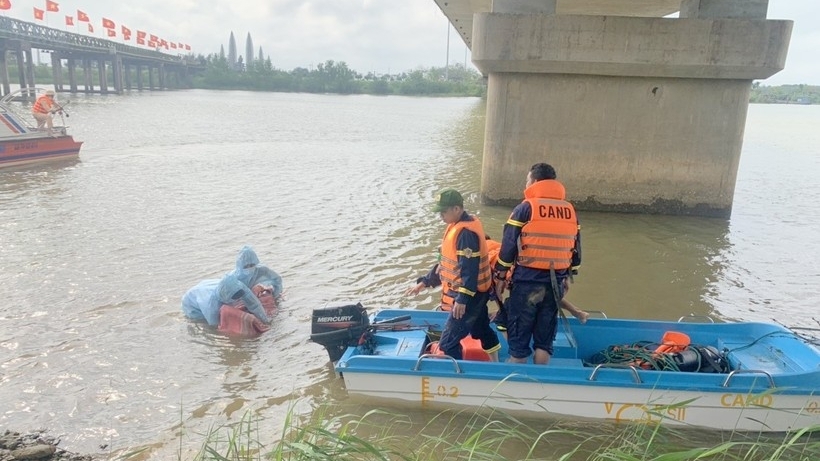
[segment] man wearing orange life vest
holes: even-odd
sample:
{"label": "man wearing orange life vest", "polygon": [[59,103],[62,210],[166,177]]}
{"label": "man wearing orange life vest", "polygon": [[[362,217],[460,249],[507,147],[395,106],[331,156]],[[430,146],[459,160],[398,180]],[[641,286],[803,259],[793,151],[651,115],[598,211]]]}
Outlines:
{"label": "man wearing orange life vest", "polygon": [[32,108],[32,114],[37,122],[37,129],[39,130],[46,126],[47,130],[52,134],[53,128],[52,114],[56,112],[54,99],[55,93],[53,90],[47,90],[45,94],[37,98]]}
{"label": "man wearing orange life vest", "polygon": [[524,201],[515,208],[504,226],[502,244],[494,275],[496,293],[502,293],[506,287],[506,272],[515,265],[510,296],[505,303],[510,362],[526,363],[533,350],[530,346],[531,340],[534,350],[533,363],[547,364],[553,352],[553,343],[557,330],[558,305],[563,296],[571,271],[581,263],[580,229],[574,207],[565,200],[565,188],[557,181],[554,168],[544,162],[532,166],[527,176]]}
{"label": "man wearing orange life vest", "polygon": [[434,210],[438,212],[447,225],[442,242],[439,275],[442,285],[442,292],[455,300],[439,342],[439,348],[447,355],[459,360],[463,358],[460,341],[468,335],[481,341],[482,349],[490,356],[490,360],[497,361],[497,353],[500,348],[498,337],[490,326],[487,305],[492,280],[483,228],[478,218],[467,213],[463,207],[463,198],[459,192],[453,189],[446,189],[439,194]]}

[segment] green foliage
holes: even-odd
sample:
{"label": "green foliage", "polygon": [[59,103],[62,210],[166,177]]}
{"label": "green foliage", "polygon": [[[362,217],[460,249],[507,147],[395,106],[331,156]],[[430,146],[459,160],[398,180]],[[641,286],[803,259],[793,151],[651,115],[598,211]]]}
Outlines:
{"label": "green foliage", "polygon": [[756,81],[751,88],[750,103],[769,103],[792,104],[816,104],[820,103],[820,86],[814,86],[802,84],[796,85],[766,86],[761,85]]}
{"label": "green foliage", "polygon": [[266,91],[349,94],[451,96],[483,96],[485,92],[485,84],[480,74],[459,64],[446,68],[418,69],[411,72],[394,75],[378,75],[371,73],[364,76],[348,67],[345,62],[328,60],[312,69],[299,67],[289,71],[275,69],[270,60],[256,61],[244,70],[238,65],[233,69],[223,55],[211,55],[199,58],[206,66],[206,70],[192,79],[194,88]]}
{"label": "green foliage", "polygon": [[[209,429],[193,461],[235,461],[268,460],[283,461],[334,460],[422,461],[461,460],[492,461],[504,459],[570,461],[813,461],[820,459],[820,426],[779,436],[745,433],[710,433],[709,440],[724,439],[718,443],[700,442],[697,431],[673,429],[650,422],[620,424],[562,421],[523,421],[505,413],[484,408],[473,411],[444,411],[416,422],[406,415],[371,409],[363,414],[331,414],[327,407],[321,407],[303,421],[294,415],[292,406],[287,412],[281,436],[264,438],[248,412],[239,423]],[[123,455],[120,459],[130,459],[145,456],[142,450]]]}

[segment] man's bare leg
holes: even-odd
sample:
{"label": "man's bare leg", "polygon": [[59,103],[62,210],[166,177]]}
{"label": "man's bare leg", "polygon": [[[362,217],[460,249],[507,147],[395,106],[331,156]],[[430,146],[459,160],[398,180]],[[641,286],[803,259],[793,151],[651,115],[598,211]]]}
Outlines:
{"label": "man's bare leg", "polygon": [[578,308],[571,303],[565,299],[562,299],[560,303],[560,307],[566,310],[571,313],[574,317],[578,319],[580,323],[584,324],[589,317],[589,313]]}
{"label": "man's bare leg", "polygon": [[545,365],[549,362],[551,355],[545,350],[536,348],[534,355],[534,364],[540,364]]}

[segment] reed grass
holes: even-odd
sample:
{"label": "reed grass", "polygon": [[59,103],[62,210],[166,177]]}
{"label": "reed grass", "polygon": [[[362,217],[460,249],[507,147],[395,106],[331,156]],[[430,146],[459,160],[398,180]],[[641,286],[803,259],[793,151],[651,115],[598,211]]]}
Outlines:
{"label": "reed grass", "polygon": [[820,461],[820,426],[776,437],[764,434],[726,433],[712,434],[709,443],[699,443],[697,439],[702,432],[672,429],[657,424],[633,423],[624,425],[571,421],[557,421],[544,428],[496,410],[480,412],[446,410],[433,414],[422,423],[414,422],[406,415],[371,409],[363,414],[332,414],[328,407],[322,407],[306,418],[298,418],[290,408],[286,417],[281,436],[272,441],[266,439],[248,412],[239,423],[210,428],[193,461],[246,461],[257,460],[294,461],[355,460],[394,461],[485,460],[606,461]]}

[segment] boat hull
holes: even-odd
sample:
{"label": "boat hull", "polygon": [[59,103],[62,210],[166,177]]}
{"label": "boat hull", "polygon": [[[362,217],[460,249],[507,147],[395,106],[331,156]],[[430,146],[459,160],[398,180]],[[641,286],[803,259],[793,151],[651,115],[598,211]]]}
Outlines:
{"label": "boat hull", "polygon": [[35,137],[10,140],[0,140],[0,168],[5,168],[78,158],[82,142],[76,142],[72,136],[63,135],[55,137]]}
{"label": "boat hull", "polygon": [[[820,350],[785,328],[767,324],[701,324],[610,319],[590,319],[585,326],[573,321],[568,328],[558,333],[555,355],[548,366],[460,360],[426,354],[430,331],[440,330],[448,314],[425,311],[387,310],[374,317],[374,322],[398,316],[411,316],[411,320],[401,328],[374,332],[371,346],[356,345],[348,348],[335,367],[350,395],[428,407],[456,407],[500,409],[510,413],[552,417],[592,418],[601,420],[655,422],[674,426],[762,432],[787,432],[820,425]],[[660,336],[671,329],[691,335],[694,344],[709,344],[725,351],[733,370],[727,373],[708,373],[648,370],[624,365],[589,366],[588,357],[608,344],[624,344]],[[506,355],[506,344],[500,336],[503,347],[500,356]]]}
{"label": "boat hull", "polygon": [[543,382],[534,377],[524,382],[428,375],[423,370],[415,373],[385,375],[381,373],[343,372],[346,390],[351,395],[386,401],[401,401],[406,404],[414,404],[421,408],[443,408],[460,407],[497,409],[516,415],[558,418],[587,418],[620,422],[635,422],[658,423],[680,427],[696,427],[730,431],[783,432],[796,430],[820,424],[820,397],[801,395],[781,395],[766,393],[749,393],[738,390],[719,390],[713,392],[631,389],[622,387],[556,384]]}

